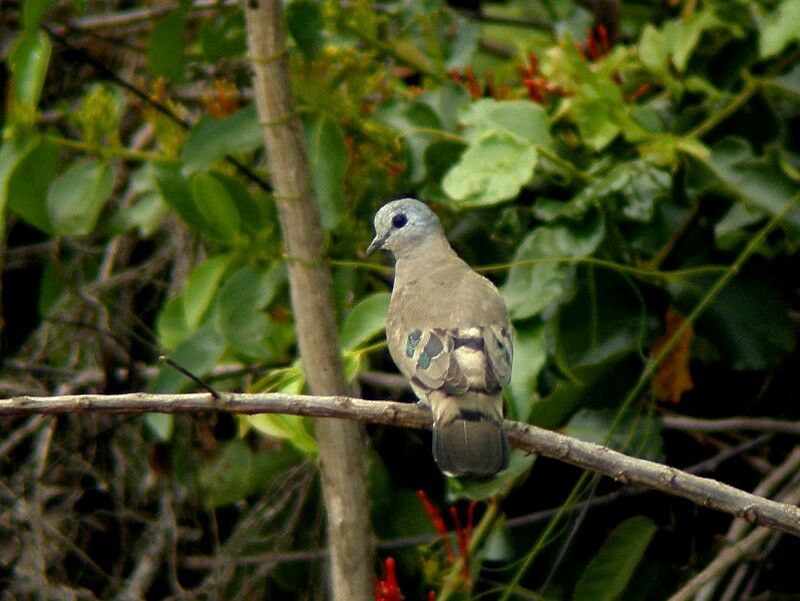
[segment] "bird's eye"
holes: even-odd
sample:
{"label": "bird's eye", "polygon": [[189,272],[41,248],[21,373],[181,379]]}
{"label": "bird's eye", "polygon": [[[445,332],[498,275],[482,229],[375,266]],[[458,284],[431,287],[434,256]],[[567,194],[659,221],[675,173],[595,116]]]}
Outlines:
{"label": "bird's eye", "polygon": [[392,226],[397,229],[401,228],[406,225],[407,221],[406,215],[402,213],[397,213],[399,214],[394,215],[392,219]]}

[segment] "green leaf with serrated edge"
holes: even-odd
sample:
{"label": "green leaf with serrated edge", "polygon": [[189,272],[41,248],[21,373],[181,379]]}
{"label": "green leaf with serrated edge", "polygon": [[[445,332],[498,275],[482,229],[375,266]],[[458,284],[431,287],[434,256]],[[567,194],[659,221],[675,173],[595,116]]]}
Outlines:
{"label": "green leaf with serrated edge", "polygon": [[312,171],[312,177],[319,204],[323,228],[330,230],[337,227],[344,215],[344,184],[348,161],[348,152],[341,127],[328,117],[320,116],[304,123],[305,127],[306,146]]}
{"label": "green leaf with serrated edge", "polygon": [[759,56],[763,59],[778,55],[793,41],[800,41],[800,0],[782,0],[778,6],[763,19],[759,27]]}
{"label": "green leaf with serrated edge", "polygon": [[184,49],[184,38],[187,22],[187,9],[179,8],[169,13],[156,23],[151,34],[148,50],[148,61],[152,72],[156,75],[162,76],[174,82],[181,82],[184,77],[185,62]]}
{"label": "green leaf with serrated edge", "polygon": [[[29,224],[46,233],[53,233],[46,201],[48,187],[56,175],[59,163],[59,153],[58,148],[38,137],[32,137],[27,139],[10,139],[5,141],[0,148],[0,217],[6,206]],[[0,235],[3,230],[3,223],[0,219]]]}
{"label": "green leaf with serrated edge", "polygon": [[210,306],[212,300],[216,294],[224,274],[230,264],[233,257],[229,254],[224,254],[209,259],[195,267],[188,279],[186,286],[182,294],[185,321],[188,328],[193,331],[200,323]]}
{"label": "green leaf with serrated edge", "polygon": [[541,106],[526,100],[506,100],[482,99],[468,105],[462,112],[460,118],[461,123],[467,127],[467,136],[470,141],[481,136],[488,131],[504,131],[511,135],[518,136],[531,143],[547,147],[552,145],[547,114]]}
{"label": "green leaf with serrated edge", "polygon": [[263,138],[255,105],[249,105],[221,119],[204,116],[191,130],[181,153],[183,173],[187,176],[194,172],[208,169],[226,156],[255,150],[263,145]]}
{"label": "green leaf with serrated edge", "polygon": [[590,255],[597,247],[603,239],[605,232],[603,221],[598,214],[591,214],[580,223],[560,222],[539,226],[520,243],[512,262],[542,260],[535,264],[515,265],[509,270],[507,282],[500,288],[513,319],[524,319],[538,314],[563,297],[567,288],[567,282],[573,269],[572,265],[549,260],[576,258]]}
{"label": "green leaf with serrated edge", "polygon": [[361,300],[350,310],[341,328],[341,344],[344,349],[351,350],[367,342],[385,329],[386,319],[390,297],[388,293],[380,292],[371,295]]}
{"label": "green leaf with serrated edge", "polygon": [[16,40],[8,56],[8,63],[11,71],[12,81],[12,99],[16,105],[26,112],[33,112],[40,98],[52,51],[52,44],[46,33],[42,31],[30,31]]}
{"label": "green leaf with serrated edge", "polygon": [[324,29],[324,22],[320,5],[312,0],[294,0],[286,5],[286,22],[288,30],[300,50],[306,58],[311,59],[317,56],[322,45],[322,33]]}
{"label": "green leaf with serrated edge", "polygon": [[451,204],[457,208],[494,205],[516,197],[523,186],[532,178],[538,157],[536,150],[532,144],[502,130],[495,130],[486,132],[472,143],[463,154],[457,164],[452,167],[443,179],[442,188],[453,200]]}
{"label": "green leaf with serrated edge", "polygon": [[54,232],[60,235],[73,235],[78,236],[87,235],[93,231],[100,214],[112,192],[115,175],[109,164],[90,161],[73,164],[53,180],[48,190],[46,200],[50,219]]}
{"label": "green leaf with serrated edge", "polygon": [[205,230],[213,236],[230,242],[240,233],[241,225],[241,218],[234,202],[223,183],[212,174],[198,171],[191,176],[190,181],[194,205],[205,225]]}
{"label": "green leaf with serrated edge", "polygon": [[509,418],[518,421],[527,421],[532,404],[538,397],[536,386],[538,377],[546,362],[547,352],[546,326],[544,322],[538,320],[531,324],[527,323],[516,328],[514,339],[514,358],[510,383],[505,392],[509,400]]}
{"label": "green leaf with serrated edge", "polygon": [[648,518],[643,516],[637,516],[620,523],[606,539],[602,546],[585,567],[575,586],[571,601],[617,601],[624,592],[652,539],[658,527]]}

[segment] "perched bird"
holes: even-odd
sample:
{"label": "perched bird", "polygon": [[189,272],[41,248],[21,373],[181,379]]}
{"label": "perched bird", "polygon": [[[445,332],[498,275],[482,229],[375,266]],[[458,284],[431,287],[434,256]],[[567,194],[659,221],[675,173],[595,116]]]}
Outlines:
{"label": "perched bird", "polygon": [[382,207],[374,217],[375,237],[367,251],[370,255],[380,248],[390,251],[396,259],[394,283],[386,326],[388,349],[399,370],[407,377],[416,396],[433,410],[433,456],[441,470],[449,475],[487,478],[508,466],[509,446],[503,423],[503,402],[500,391],[510,381],[513,347],[512,333],[505,304],[496,287],[487,279],[473,271],[452,249],[435,214],[423,202],[407,198],[390,202]]}

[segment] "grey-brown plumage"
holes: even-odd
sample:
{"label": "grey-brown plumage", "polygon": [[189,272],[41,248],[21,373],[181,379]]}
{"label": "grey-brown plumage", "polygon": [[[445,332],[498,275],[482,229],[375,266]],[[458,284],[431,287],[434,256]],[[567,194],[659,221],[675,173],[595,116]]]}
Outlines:
{"label": "grey-brown plumage", "polygon": [[396,259],[395,277],[387,322],[387,340],[390,354],[420,400],[430,406],[434,415],[433,434],[433,455],[440,468],[447,474],[483,478],[493,475],[508,466],[509,447],[503,425],[503,405],[501,390],[510,380],[513,347],[512,334],[504,301],[492,283],[472,270],[450,247],[438,218],[422,202],[412,199],[403,199],[387,203],[375,216],[376,235],[367,252],[383,248],[393,253]]}

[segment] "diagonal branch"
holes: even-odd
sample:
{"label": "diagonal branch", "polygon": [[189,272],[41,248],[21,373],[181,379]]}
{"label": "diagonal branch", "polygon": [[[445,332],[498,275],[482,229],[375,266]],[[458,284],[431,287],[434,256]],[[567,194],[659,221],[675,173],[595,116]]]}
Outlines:
{"label": "diagonal branch", "polygon": [[[120,395],[81,395],[42,397],[16,397],[0,401],[0,416],[94,412],[121,413],[159,412],[166,413],[194,413],[206,411],[222,411],[247,414],[274,413],[336,418],[422,429],[430,428],[431,413],[421,405],[383,401],[372,401],[341,396],[312,396],[275,393],[249,394],[226,393],[217,402],[208,394],[159,394],[133,393]],[[506,421],[510,442],[514,447],[543,455],[605,475],[627,484],[635,484],[685,498],[699,505],[732,514],[750,522],[786,532],[800,537],[800,508],[770,500],[708,478],[699,477],[666,465],[632,457],[597,444],[586,442],[528,424]]]}

